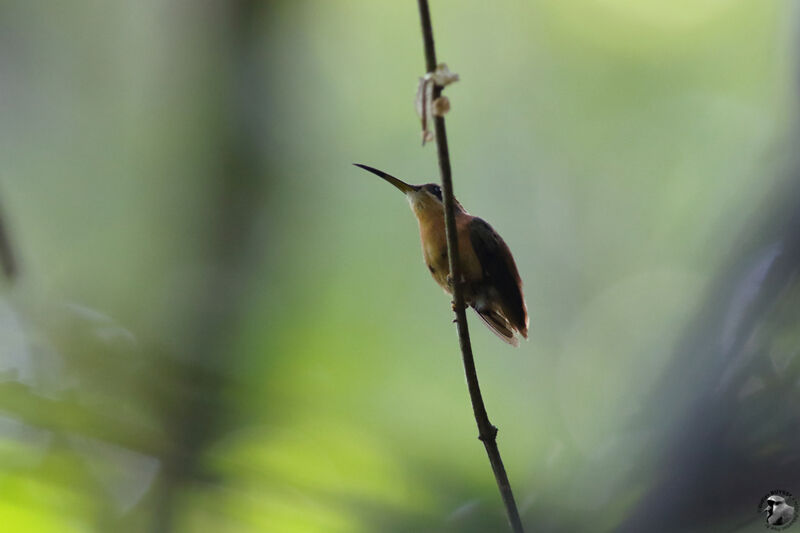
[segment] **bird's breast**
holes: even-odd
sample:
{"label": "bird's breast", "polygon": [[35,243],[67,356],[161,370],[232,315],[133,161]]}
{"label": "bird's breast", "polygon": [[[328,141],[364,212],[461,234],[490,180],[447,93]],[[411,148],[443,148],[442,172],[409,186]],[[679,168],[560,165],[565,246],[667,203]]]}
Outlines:
{"label": "bird's breast", "polygon": [[[451,292],[448,283],[448,278],[450,271],[446,235],[444,225],[443,214],[438,217],[418,217],[424,260],[435,281],[447,292]],[[461,272],[463,279],[469,282],[480,280],[482,271],[470,239],[468,227],[470,216],[459,212],[456,217],[456,226],[458,235]]]}
{"label": "bird's breast", "polygon": [[449,274],[449,265],[448,260],[446,238],[443,221],[439,225],[433,221],[426,221],[420,220],[420,235],[422,244],[423,258],[431,274],[437,283],[449,292],[449,288],[447,282],[447,278]]}

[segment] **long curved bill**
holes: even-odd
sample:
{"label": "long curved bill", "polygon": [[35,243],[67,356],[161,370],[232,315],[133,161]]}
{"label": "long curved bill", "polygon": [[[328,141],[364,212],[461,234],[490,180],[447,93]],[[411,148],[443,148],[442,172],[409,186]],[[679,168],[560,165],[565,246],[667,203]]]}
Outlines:
{"label": "long curved bill", "polygon": [[406,183],[399,179],[375,168],[362,164],[354,163],[354,165],[370,172],[380,177],[393,185],[404,193],[412,191],[416,191],[420,189],[420,187]]}

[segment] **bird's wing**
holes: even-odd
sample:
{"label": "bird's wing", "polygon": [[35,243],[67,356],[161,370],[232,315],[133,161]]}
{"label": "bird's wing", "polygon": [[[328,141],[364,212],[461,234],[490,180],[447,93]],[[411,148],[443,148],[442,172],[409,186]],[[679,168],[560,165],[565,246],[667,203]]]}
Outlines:
{"label": "bird's wing", "polygon": [[[521,289],[521,281],[511,253],[507,245],[488,223],[475,216],[471,221],[469,228],[471,242],[480,263],[485,278],[497,291],[503,304],[501,311],[505,315],[505,319],[525,337],[527,337],[527,312]],[[504,332],[498,331],[486,318],[482,316],[487,323],[499,336],[504,337]]]}

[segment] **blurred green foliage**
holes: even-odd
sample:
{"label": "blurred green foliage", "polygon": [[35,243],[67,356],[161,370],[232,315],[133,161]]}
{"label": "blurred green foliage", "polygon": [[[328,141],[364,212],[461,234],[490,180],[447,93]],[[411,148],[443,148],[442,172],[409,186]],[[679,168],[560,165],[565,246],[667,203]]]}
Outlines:
{"label": "blurred green foliage", "polygon": [[[415,183],[434,180],[435,148],[422,148],[412,98],[424,65],[416,3],[409,1],[26,2],[0,1],[1,202],[23,275],[1,293],[0,311],[0,515],[6,531],[186,531],[351,532],[504,531],[505,518],[468,403],[449,300],[429,279],[420,257],[416,225],[403,198],[387,185],[349,165],[363,161]],[[742,236],[767,219],[794,163],[796,10],[792,3],[707,0],[656,2],[542,0],[504,5],[446,0],[431,3],[438,54],[462,80],[446,90],[454,107],[448,118],[456,195],[469,211],[490,220],[512,248],[522,276],[532,322],[530,341],[513,351],[473,320],[472,335],[485,399],[525,522],[535,531],[610,531],[619,528],[657,483],[659,460],[648,437],[679,417],[697,388],[675,390],[654,401],[652,394],[679,356],[680,342],[740,247]],[[776,342],[794,373],[797,332],[777,325]],[[767,487],[753,487],[752,504],[737,511],[747,518]],[[735,431],[752,432],[757,419]]]}

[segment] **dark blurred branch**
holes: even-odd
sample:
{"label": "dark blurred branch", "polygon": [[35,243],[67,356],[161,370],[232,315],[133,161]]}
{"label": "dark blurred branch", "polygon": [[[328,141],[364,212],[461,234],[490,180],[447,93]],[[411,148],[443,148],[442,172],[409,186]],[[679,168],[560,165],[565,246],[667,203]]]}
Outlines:
{"label": "dark blurred branch", "polygon": [[[457,327],[467,382],[474,413],[479,432],[479,439],[484,443],[508,517],[512,530],[517,533],[523,532],[523,527],[513,494],[499,451],[496,441],[497,428],[490,423],[483,401],[474,361],[466,317],[466,310],[462,290],[459,254],[454,212],[454,199],[450,161],[444,117],[434,113],[435,136],[437,148],[443,195],[450,275],[453,281],[453,296]],[[431,19],[427,0],[418,0],[424,45],[427,73],[433,73],[437,67]],[[432,98],[433,102],[440,97],[443,87],[434,83]]]}
{"label": "dark blurred branch", "polygon": [[183,353],[176,354],[186,362],[177,366],[173,381],[187,393],[168,402],[165,425],[171,432],[172,451],[164,459],[161,491],[157,501],[154,531],[166,533],[175,530],[181,510],[181,495],[186,487],[215,480],[218,474],[203,461],[208,448],[222,435],[234,430],[236,424],[225,401],[224,391],[236,386],[233,376],[237,367],[235,352],[231,346],[247,295],[246,285],[253,279],[254,257],[253,228],[261,208],[264,182],[258,150],[256,123],[253,119],[259,99],[258,75],[259,71],[258,57],[255,53],[263,4],[255,0],[231,0],[211,8],[219,10],[219,61],[231,68],[214,103],[223,121],[213,128],[215,166],[210,184],[210,197],[213,201],[202,217],[205,251],[201,259],[206,267],[203,289],[185,311],[188,320]]}
{"label": "dark blurred branch", "polygon": [[7,277],[11,280],[15,279],[18,273],[18,265],[11,245],[7,226],[2,212],[0,212],[0,266]]}

